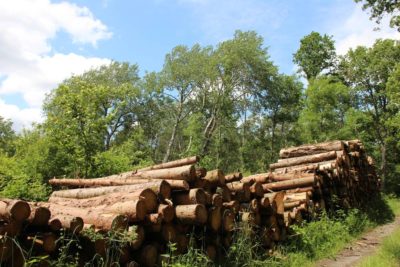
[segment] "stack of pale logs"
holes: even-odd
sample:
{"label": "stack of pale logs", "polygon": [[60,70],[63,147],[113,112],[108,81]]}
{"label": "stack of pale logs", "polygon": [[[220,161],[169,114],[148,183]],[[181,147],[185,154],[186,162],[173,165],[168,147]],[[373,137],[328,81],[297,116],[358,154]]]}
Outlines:
{"label": "stack of pale logs", "polygon": [[190,245],[203,249],[210,259],[219,260],[232,243],[233,237],[243,221],[252,227],[263,246],[270,251],[278,241],[285,239],[289,225],[313,217],[320,210],[327,208],[356,206],[367,194],[372,195],[378,191],[378,183],[372,160],[366,156],[362,144],[358,141],[335,141],[326,143],[283,149],[278,162],[270,165],[272,172],[257,174],[245,177],[239,172],[226,175],[220,170],[207,171],[203,168],[197,167],[198,157],[192,157],[161,164],[131,172],[96,179],[52,179],[49,184],[64,190],[54,191],[47,202],[29,202],[5,199],[0,199],[0,264],[11,266],[23,266],[24,259],[33,255],[48,259],[57,258],[61,242],[55,242],[61,235],[76,236],[81,245],[69,253],[79,253],[81,263],[91,260],[96,254],[104,258],[108,258],[111,248],[110,233],[122,232],[128,242],[118,250],[117,262],[129,266],[153,266],[167,260],[164,256],[173,243],[173,254],[185,253]]}

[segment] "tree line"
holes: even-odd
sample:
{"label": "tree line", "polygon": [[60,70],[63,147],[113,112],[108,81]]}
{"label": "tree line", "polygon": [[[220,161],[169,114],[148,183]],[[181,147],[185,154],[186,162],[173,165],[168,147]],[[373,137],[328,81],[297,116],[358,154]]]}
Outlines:
{"label": "tree line", "polygon": [[[138,65],[125,62],[115,62],[68,78],[48,94],[43,105],[45,121],[17,134],[12,129],[12,121],[0,118],[0,195],[32,199],[45,199],[49,191],[45,181],[53,177],[99,177],[133,169],[156,162],[166,161],[195,154],[202,156],[201,164],[209,169],[220,168],[228,172],[238,170],[251,173],[267,170],[270,163],[276,161],[280,147],[337,139],[361,139],[375,159],[385,183],[385,190],[400,193],[398,176],[400,171],[400,113],[400,43],[395,40],[377,40],[372,47],[361,46],[350,50],[343,56],[336,55],[333,37],[313,32],[303,38],[292,60],[299,66],[299,73],[292,75],[283,74],[270,58],[262,37],[253,31],[237,31],[232,38],[213,46],[176,46],[166,55],[163,67],[160,72],[148,72],[140,78]],[[301,75],[307,80],[304,84]]]}

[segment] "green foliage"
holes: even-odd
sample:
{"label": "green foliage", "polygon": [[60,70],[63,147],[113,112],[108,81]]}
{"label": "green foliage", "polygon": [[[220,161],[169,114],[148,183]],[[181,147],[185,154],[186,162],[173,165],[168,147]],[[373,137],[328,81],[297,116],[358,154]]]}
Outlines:
{"label": "green foliage", "polygon": [[394,28],[397,28],[398,31],[400,31],[400,17],[398,13],[400,9],[400,3],[396,0],[355,0],[355,2],[362,2],[363,4],[363,8],[364,10],[369,9],[370,13],[370,19],[373,19],[379,24],[384,16],[388,15],[392,16],[390,22],[390,26]]}
{"label": "green foliage", "polygon": [[306,142],[325,141],[339,139],[349,139],[353,137],[349,132],[345,126],[347,123],[347,112],[351,106],[350,99],[350,89],[342,83],[330,77],[321,77],[311,81],[305,93],[304,107],[300,114],[299,123],[301,128],[302,140]]}
{"label": "green foliage", "polygon": [[305,76],[309,82],[312,79],[317,77],[321,72],[326,71],[331,71],[335,67],[336,61],[336,54],[334,44],[332,37],[325,34],[322,36],[317,32],[311,32],[310,34],[304,37],[300,41],[300,47],[297,51],[293,56],[293,62],[299,65],[300,69],[305,75]]}
{"label": "green foliage", "polygon": [[14,131],[12,128],[12,122],[9,120],[7,120],[0,116],[0,153],[2,152],[11,155],[15,152],[15,148],[14,147],[13,142],[16,136]]}

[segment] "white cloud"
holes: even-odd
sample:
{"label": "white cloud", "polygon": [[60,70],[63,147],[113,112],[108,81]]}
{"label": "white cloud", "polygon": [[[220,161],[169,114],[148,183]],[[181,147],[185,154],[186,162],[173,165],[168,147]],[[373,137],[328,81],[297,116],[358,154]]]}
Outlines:
{"label": "white cloud", "polygon": [[[383,38],[398,39],[400,35],[396,30],[389,27],[388,17],[382,20],[381,24],[377,25],[374,21],[369,20],[369,16],[367,12],[363,11],[360,6],[355,6],[354,10],[348,18],[339,26],[337,22],[330,24],[335,27],[328,33],[333,35],[336,42],[337,53],[342,55],[347,53],[350,48],[354,48],[361,45],[366,47],[372,46],[376,39]],[[374,30],[379,26],[380,30]]]}
{"label": "white cloud", "polygon": [[0,95],[15,94],[21,94],[29,107],[22,109],[15,105],[10,105],[0,98],[0,116],[13,119],[17,129],[23,126],[29,126],[31,122],[44,120],[41,116],[41,105],[45,95],[59,83],[73,74],[80,74],[89,69],[109,62],[109,60],[95,57],[88,58],[74,53],[64,54],[56,53],[51,46],[51,40],[55,38],[58,32],[63,31],[69,35],[72,43],[96,46],[99,40],[111,38],[112,34],[102,22],[94,17],[88,8],[78,6],[69,2],[52,3],[48,0],[16,0],[12,1],[0,1]]}

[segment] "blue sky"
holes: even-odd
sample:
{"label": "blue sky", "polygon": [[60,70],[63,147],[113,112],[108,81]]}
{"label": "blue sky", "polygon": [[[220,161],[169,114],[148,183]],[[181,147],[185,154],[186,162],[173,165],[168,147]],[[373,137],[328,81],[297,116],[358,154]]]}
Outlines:
{"label": "blue sky", "polygon": [[359,45],[370,46],[376,38],[399,38],[398,33],[387,26],[387,19],[383,22],[380,31],[373,31],[375,24],[368,20],[368,15],[362,11],[360,6],[349,0],[281,0],[149,0],[134,0],[130,1],[116,0],[89,1],[77,0],[63,1],[37,0],[0,1],[0,84],[0,116],[12,119],[16,130],[27,127],[33,122],[44,121],[41,106],[46,94],[73,73],[79,74],[89,69],[114,60],[138,63],[142,75],[146,71],[159,71],[162,67],[164,57],[174,46],[182,44],[190,46],[196,43],[203,45],[215,45],[224,40],[231,38],[235,30],[254,30],[262,36],[272,59],[282,72],[289,74],[294,73],[296,68],[292,62],[292,54],[299,48],[299,39],[313,31],[334,35],[338,54],[343,54],[350,48]]}

